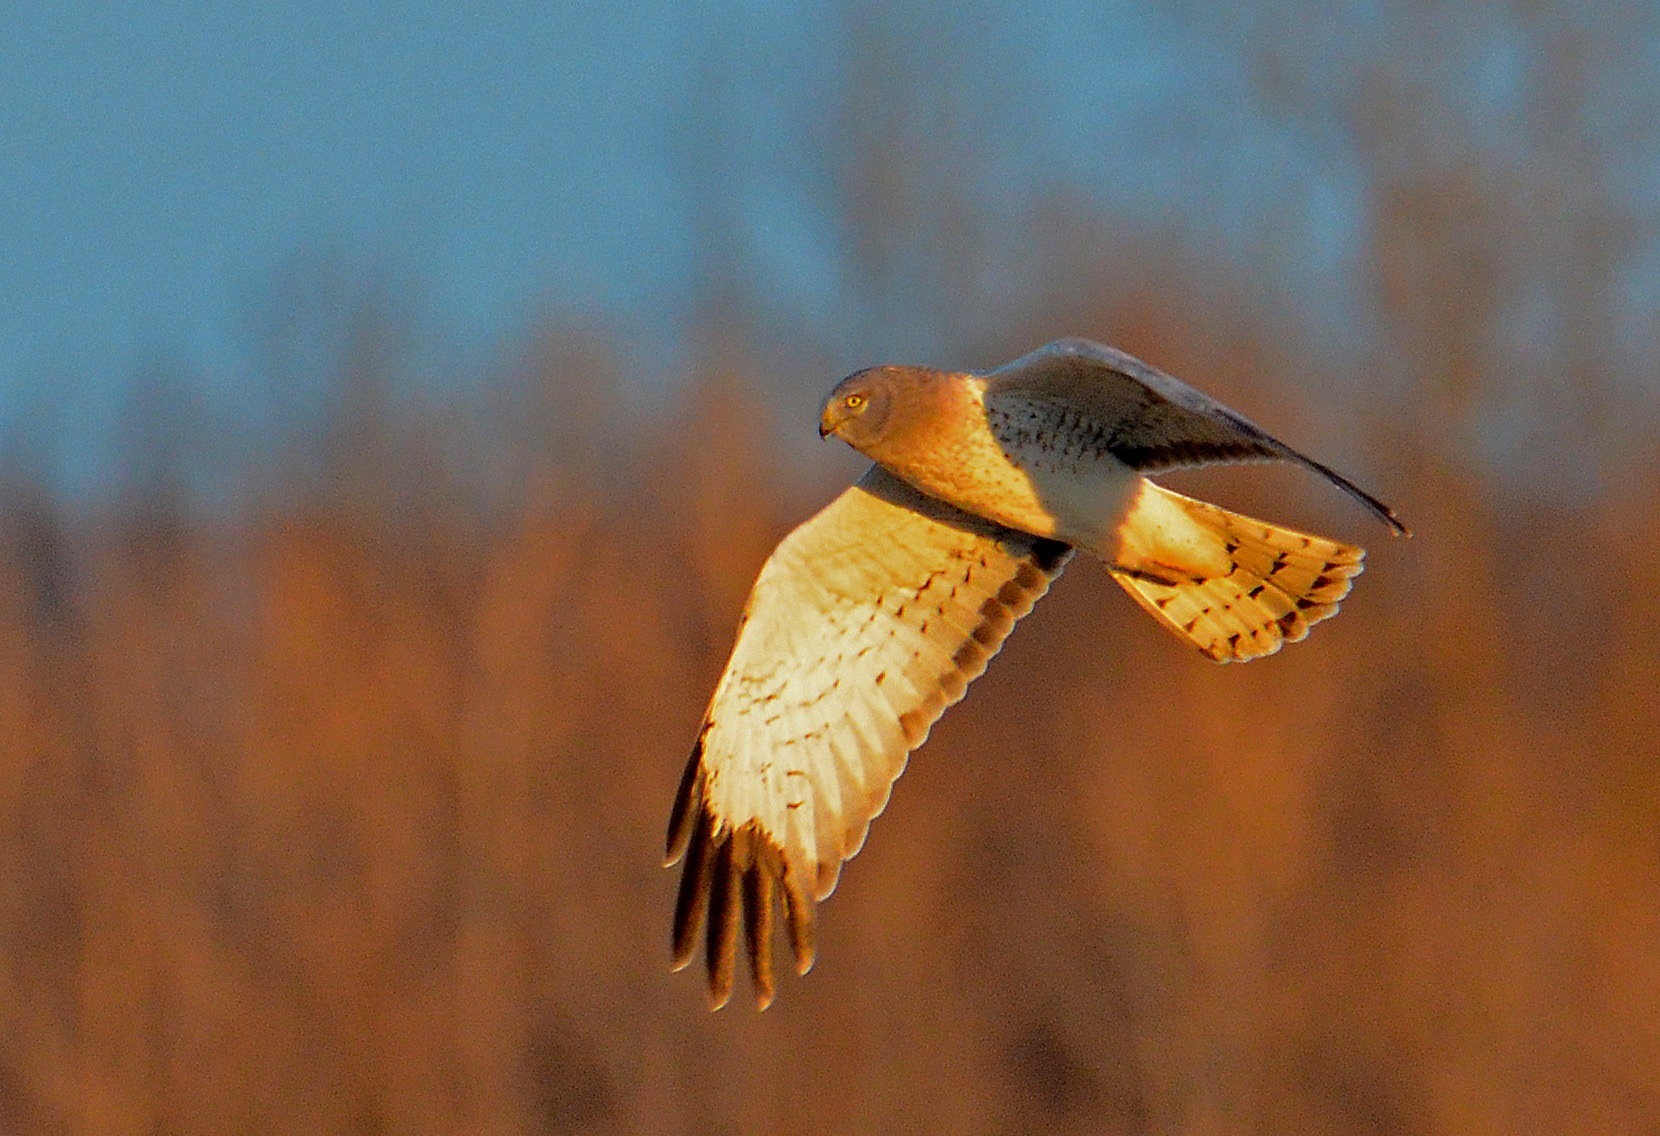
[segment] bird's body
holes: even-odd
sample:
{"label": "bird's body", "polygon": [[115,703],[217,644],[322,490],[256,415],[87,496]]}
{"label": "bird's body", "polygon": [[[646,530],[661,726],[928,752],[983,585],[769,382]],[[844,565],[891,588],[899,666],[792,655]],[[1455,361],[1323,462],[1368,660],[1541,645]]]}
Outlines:
{"label": "bird's body", "polygon": [[886,366],[855,373],[831,391],[821,419],[821,435],[835,434],[877,462],[862,480],[784,540],[762,569],[682,782],[670,823],[669,860],[686,859],[675,917],[676,966],[689,962],[705,917],[711,993],[719,1005],[730,992],[740,915],[760,1004],[772,998],[770,932],[775,892],[781,892],[798,969],[811,965],[813,906],[833,890],[842,862],[856,853],[908,755],[975,678],[1078,547],[1097,558],[1152,616],[1214,660],[1245,660],[1274,652],[1334,612],[1362,567],[1362,550],[1254,520],[1158,487],[1144,475],[1182,465],[1273,459],[1299,462],[1335,482],[1404,534],[1392,511],[1335,472],[1286,446],[1217,402],[1119,351],[1066,339],[983,375]]}
{"label": "bird's body", "polygon": [[1142,478],[1109,450],[1102,429],[1062,404],[1022,393],[988,394],[986,377],[974,375],[955,377],[942,374],[931,380],[926,397],[938,404],[943,425],[931,427],[921,439],[908,439],[903,454],[884,447],[887,468],[920,490],[965,511],[1013,529],[1094,550],[1102,547],[1118,526]]}

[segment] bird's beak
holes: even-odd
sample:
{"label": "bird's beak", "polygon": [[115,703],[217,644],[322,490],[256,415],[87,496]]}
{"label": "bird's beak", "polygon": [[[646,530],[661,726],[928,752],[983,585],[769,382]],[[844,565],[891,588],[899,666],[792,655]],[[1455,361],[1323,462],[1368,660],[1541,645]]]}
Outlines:
{"label": "bird's beak", "polygon": [[821,415],[819,430],[821,440],[826,439],[836,432],[844,419],[842,414],[838,413],[841,409],[840,400],[831,400],[825,407]]}

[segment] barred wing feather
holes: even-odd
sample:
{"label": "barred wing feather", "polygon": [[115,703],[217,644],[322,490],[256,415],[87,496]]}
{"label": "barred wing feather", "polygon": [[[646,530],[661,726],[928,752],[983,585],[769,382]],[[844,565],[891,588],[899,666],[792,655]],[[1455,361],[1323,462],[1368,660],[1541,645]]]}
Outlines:
{"label": "barred wing feather", "polygon": [[1017,620],[1043,595],[1071,555],[1069,546],[1000,527],[942,504],[874,466],[860,481],[786,538],[763,567],[749,600],[731,659],[719,680],[678,792],[669,827],[668,863],[685,858],[672,932],[676,969],[692,961],[702,924],[711,998],[719,1006],[730,997],[740,921],[758,1003],[765,1007],[773,991],[770,938],[775,904],[781,894],[787,934],[799,972],[812,966],[814,906],[834,890],[842,862],[856,854],[911,752],[925,740],[934,722],[983,671]]}

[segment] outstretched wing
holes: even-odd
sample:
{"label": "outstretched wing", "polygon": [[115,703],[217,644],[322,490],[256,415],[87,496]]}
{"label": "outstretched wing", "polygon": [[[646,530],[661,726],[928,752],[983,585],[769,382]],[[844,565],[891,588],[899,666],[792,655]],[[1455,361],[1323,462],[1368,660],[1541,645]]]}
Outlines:
{"label": "outstretched wing", "polygon": [[1058,406],[1076,416],[1076,427],[1127,465],[1143,473],[1222,462],[1289,460],[1315,471],[1360,501],[1401,536],[1408,532],[1389,507],[1335,471],[1274,438],[1240,414],[1178,380],[1121,351],[1084,339],[1061,339],[983,376],[988,406],[1001,399],[1033,400]]}
{"label": "outstretched wing", "polygon": [[771,933],[775,898],[782,891],[789,940],[800,972],[812,965],[814,905],[834,889],[842,861],[856,854],[911,751],[923,743],[935,721],[984,669],[1018,619],[1041,597],[1072,554],[1069,546],[999,527],[919,493],[878,466],[783,541],[762,569],[748,603],[731,659],[716,688],[673,806],[668,835],[667,863],[685,858],[672,932],[676,970],[692,961],[700,923],[707,917],[706,957],[712,1001],[721,1006],[730,995],[740,914],[745,928],[757,1000],[763,1008],[772,998]]}

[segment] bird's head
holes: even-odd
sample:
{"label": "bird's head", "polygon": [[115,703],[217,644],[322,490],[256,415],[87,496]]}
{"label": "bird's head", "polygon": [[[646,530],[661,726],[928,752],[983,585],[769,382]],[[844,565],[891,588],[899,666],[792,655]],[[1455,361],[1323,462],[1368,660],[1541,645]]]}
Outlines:
{"label": "bird's head", "polygon": [[898,367],[875,367],[856,372],[840,382],[829,394],[821,411],[820,437],[836,436],[854,448],[873,457],[884,441],[891,440],[903,431],[907,419],[915,416],[912,412],[926,400],[920,393],[938,373],[924,368]]}
{"label": "bird's head", "polygon": [[858,450],[879,439],[891,413],[894,395],[891,368],[877,367],[858,371],[841,381],[828,395],[821,412],[820,437],[837,436]]}

